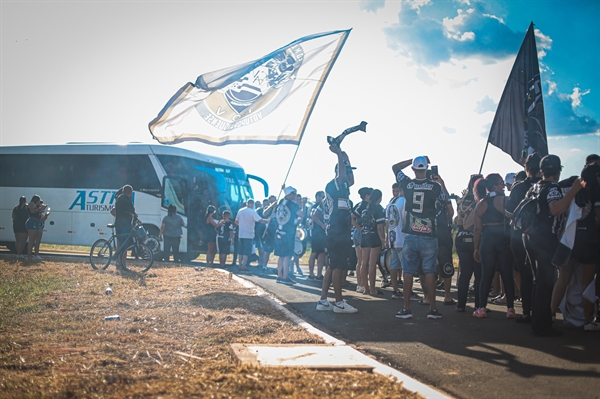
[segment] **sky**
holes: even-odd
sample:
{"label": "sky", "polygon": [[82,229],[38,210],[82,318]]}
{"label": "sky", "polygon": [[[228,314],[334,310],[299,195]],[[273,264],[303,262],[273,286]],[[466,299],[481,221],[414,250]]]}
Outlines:
{"label": "sky", "polygon": [[[257,59],[300,37],[316,33],[353,28],[321,92],[299,147],[292,145],[229,145],[218,147],[196,142],[181,143],[176,146],[235,160],[249,173],[265,178],[276,196],[289,170],[288,183],[310,198],[332,178],[336,157],[329,152],[325,136],[334,136],[363,120],[369,123],[366,133],[359,132],[347,137],[342,146],[357,169],[351,198],[357,200],[358,187],[367,186],[380,189],[389,199],[394,178],[392,164],[426,154],[437,167],[450,192],[458,194],[465,188],[470,175],[479,171],[494,113],[516,55],[530,23],[534,22],[542,78],[549,151],[561,157],[565,176],[578,175],[588,154],[600,151],[600,0],[511,1],[431,0],[402,1],[376,0],[336,1],[71,1],[1,1],[1,65],[0,146],[62,144],[69,142],[132,142],[155,143],[147,127],[175,92],[187,82],[193,82],[201,74]],[[483,165],[483,174],[516,172],[522,168],[501,150],[489,145]],[[260,199],[263,193],[254,185],[255,196]]]}

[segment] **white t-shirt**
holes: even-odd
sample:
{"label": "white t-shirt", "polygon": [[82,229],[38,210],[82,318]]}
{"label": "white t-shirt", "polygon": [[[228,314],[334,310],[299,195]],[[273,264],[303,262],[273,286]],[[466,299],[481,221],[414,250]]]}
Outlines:
{"label": "white t-shirt", "polygon": [[402,231],[403,223],[406,216],[405,209],[405,197],[398,197],[393,199],[392,199],[386,208],[386,217],[388,221],[388,243],[391,248],[403,248],[405,234]]}
{"label": "white t-shirt", "polygon": [[262,219],[257,213],[254,208],[245,207],[240,210],[236,216],[236,220],[238,223],[239,228],[238,233],[240,239],[254,239],[255,223]]}

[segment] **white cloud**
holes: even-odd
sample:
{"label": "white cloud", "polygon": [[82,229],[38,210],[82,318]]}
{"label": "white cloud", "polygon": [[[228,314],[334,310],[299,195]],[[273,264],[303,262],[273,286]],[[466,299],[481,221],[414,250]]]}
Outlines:
{"label": "white cloud", "polygon": [[449,127],[445,126],[442,128],[446,133],[450,134],[454,134],[456,133],[456,129]]}
{"label": "white cloud", "polygon": [[547,81],[548,87],[548,91],[547,95],[550,96],[557,91],[557,83],[548,79]]}
{"label": "white cloud", "polygon": [[413,0],[408,2],[410,6],[410,8],[417,10],[418,10],[423,6],[428,5],[432,3],[432,0]]}
{"label": "white cloud", "polygon": [[581,92],[579,87],[574,87],[573,90],[574,91],[570,94],[561,94],[560,93],[559,98],[563,100],[570,100],[571,102],[571,107],[574,109],[581,106],[581,103],[582,97],[590,93],[591,92],[589,89],[582,92]]}

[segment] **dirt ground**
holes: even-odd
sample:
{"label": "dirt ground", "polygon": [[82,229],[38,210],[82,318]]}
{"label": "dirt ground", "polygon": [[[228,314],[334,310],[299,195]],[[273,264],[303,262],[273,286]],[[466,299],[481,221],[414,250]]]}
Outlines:
{"label": "dirt ground", "polygon": [[[230,343],[296,343],[307,344],[322,343],[321,339],[291,322],[265,299],[218,271],[206,268],[176,267],[158,263],[145,275],[117,273],[112,265],[107,271],[94,271],[88,263],[60,262],[23,262],[0,258],[0,398],[20,397],[77,398],[81,397],[118,398],[158,397],[165,398],[201,397],[208,398],[403,398],[416,396],[402,389],[401,385],[381,375],[355,371],[324,372],[304,369],[238,367],[230,352]],[[120,315],[120,321],[105,321],[105,316]],[[105,294],[109,286],[113,294]]]}

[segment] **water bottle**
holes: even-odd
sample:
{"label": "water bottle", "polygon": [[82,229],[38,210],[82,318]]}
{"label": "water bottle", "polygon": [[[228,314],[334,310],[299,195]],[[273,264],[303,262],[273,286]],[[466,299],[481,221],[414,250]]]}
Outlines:
{"label": "water bottle", "polygon": [[105,318],[105,321],[111,321],[115,320],[116,321],[120,321],[120,316],[118,315],[114,315],[110,316],[106,316]]}

